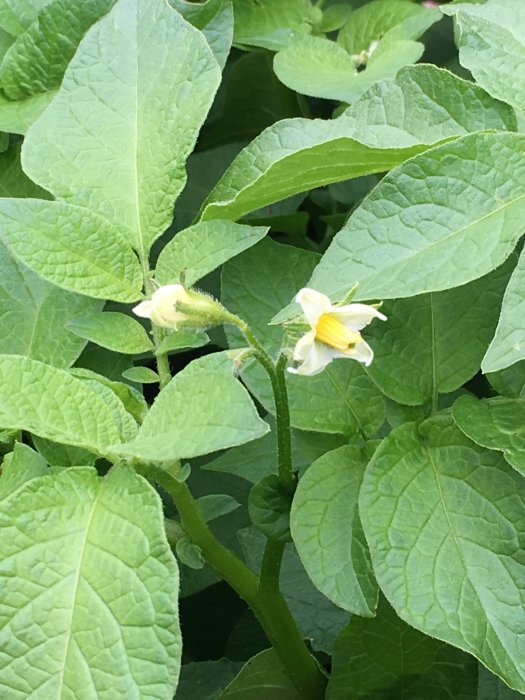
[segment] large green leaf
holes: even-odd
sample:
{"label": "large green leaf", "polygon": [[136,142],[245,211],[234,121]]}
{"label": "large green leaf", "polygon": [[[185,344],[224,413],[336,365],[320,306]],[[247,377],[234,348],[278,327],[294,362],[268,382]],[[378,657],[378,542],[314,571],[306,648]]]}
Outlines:
{"label": "large green leaf", "polygon": [[300,480],[293,501],[290,517],[291,533],[300,558],[311,580],[324,595],[337,605],[358,615],[373,616],[377,601],[377,585],[373,576],[369,555],[357,511],[357,502],[365,465],[360,449],[353,446],[343,446],[326,454],[312,464]]}
{"label": "large green leaf", "polygon": [[72,318],[80,314],[91,313],[101,310],[103,302],[65,291],[43,280],[13,259],[5,247],[0,243],[0,353],[22,355],[62,368],[66,368],[72,365],[86,345],[85,341],[65,328],[65,324]]}
{"label": "large green leaf", "polygon": [[40,93],[45,93],[58,88],[66,68],[83,36],[92,24],[109,11],[116,0],[54,0],[43,8],[39,15],[31,24],[15,41],[7,52],[0,66],[0,85],[9,99],[18,100]]}
{"label": "large green leaf", "polygon": [[7,199],[0,199],[0,239],[15,256],[43,278],[65,289],[97,298],[106,298],[129,303],[139,299],[142,285],[142,274],[138,259],[128,241],[113,224],[91,211],[67,203],[34,199]]}
{"label": "large green leaf", "polygon": [[501,313],[495,335],[482,362],[482,370],[486,373],[504,369],[525,358],[525,329],[522,318],[525,312],[525,253],[522,253],[505,292],[501,309]]}
{"label": "large green leaf", "polygon": [[523,217],[525,213],[525,135],[481,133],[466,136],[416,156],[386,176],[356,211],[337,235],[316,269],[308,285],[336,300],[343,298],[353,284],[358,283],[356,298],[363,299],[405,297],[462,285],[495,269],[510,255],[523,231]]}
{"label": "large green leaf", "polygon": [[[348,621],[349,614],[337,607],[316,589],[310,580],[292,544],[288,543],[285,550],[280,576],[281,588],[283,594],[302,634],[306,638],[310,639],[313,649],[331,654],[336,638]],[[266,539],[259,531],[252,527],[238,531],[238,538],[241,544],[248,565],[257,573],[260,569]]]}
{"label": "large green leaf", "polygon": [[0,0],[0,26],[10,33],[16,36],[22,33],[36,18],[40,10],[52,0]]}
{"label": "large green leaf", "polygon": [[465,396],[460,398],[454,403],[453,412],[454,421],[463,433],[478,444],[489,449],[502,451],[507,461],[525,476],[525,436],[523,432],[523,425],[525,418],[525,400],[520,398],[505,398],[501,397],[485,400],[478,400],[471,396]]}
{"label": "large green leaf", "polygon": [[218,700],[270,700],[301,700],[299,693],[288,677],[279,658],[273,649],[268,649],[261,652],[248,661],[238,674],[219,696]]}
{"label": "large green leaf", "polygon": [[509,108],[494,101],[483,91],[472,84],[436,67],[422,65],[404,68],[395,78],[383,81],[373,87],[338,119],[324,121],[299,119],[285,120],[270,127],[240,153],[214,188],[203,206],[202,218],[238,218],[251,211],[299,192],[330,183],[389,169],[438,142],[482,129],[515,129],[515,120]]}
{"label": "large green leaf", "polygon": [[229,221],[214,220],[209,222],[200,222],[178,233],[163,249],[157,261],[155,273],[156,280],[161,285],[180,282],[183,276],[185,286],[192,286],[200,279],[217,268],[229,259],[240,253],[253,245],[263,238],[268,231],[268,227],[253,227],[239,224]]}
{"label": "large green leaf", "polygon": [[525,78],[523,67],[525,60],[525,7],[523,3],[512,0],[488,0],[484,4],[460,3],[439,8],[446,14],[454,16],[458,31],[459,59],[462,65],[470,71],[479,84],[495,97],[511,104],[519,110],[525,110]]}
{"label": "large green leaf", "polygon": [[400,617],[416,629],[470,652],[514,688],[525,691],[525,670],[523,663],[525,652],[525,565],[522,554],[525,543],[525,485],[523,479],[497,453],[480,448],[461,433],[447,415],[434,417],[418,428],[415,424],[405,424],[394,430],[380,445],[366,471],[360,498],[360,513],[379,584]]}
{"label": "large green leaf", "polygon": [[[304,285],[319,258],[316,254],[276,243],[270,239],[266,239],[226,264],[223,269],[222,286],[222,300],[226,307],[246,320],[267,350],[275,356],[281,348],[283,341],[282,327],[267,325],[273,315],[282,306],[283,300],[292,296]],[[292,425],[298,429],[352,435],[356,433],[371,435],[378,429],[383,421],[384,411],[384,398],[358,363],[344,360],[337,360],[319,375],[310,377],[286,374]],[[254,362],[243,372],[243,377],[251,390],[269,412],[274,411],[274,400],[269,379],[260,365]],[[228,326],[226,332],[230,345],[234,347],[244,346],[247,342]]]}
{"label": "large green leaf", "polygon": [[135,441],[113,447],[116,454],[149,461],[173,461],[184,457],[188,458],[241,444],[262,437],[269,429],[266,423],[260,419],[247,392],[233,375],[233,362],[221,352],[195,360],[182,371],[161,391],[144,421]]}
{"label": "large green leaf", "polygon": [[31,697],[49,700],[86,697],[110,700],[116,697],[170,700],[174,693],[180,664],[181,646],[177,602],[178,574],[176,564],[165,537],[161,503],[157,494],[144,479],[127,469],[114,469],[102,480],[92,468],[72,468],[55,475],[33,479],[2,504],[0,520],[3,536],[0,545],[0,576],[2,583],[0,597],[0,687],[3,697]]}
{"label": "large green leaf", "polygon": [[405,623],[398,617],[388,603],[381,599],[377,617],[373,619],[361,619],[354,617],[338,638],[334,652],[332,670],[327,691],[327,700],[407,700],[476,700],[477,665],[474,659],[446,644],[423,634]]}
{"label": "large green leaf", "polygon": [[115,395],[108,389],[102,394],[65,371],[22,356],[0,355],[0,427],[25,430],[54,441],[85,448],[99,454],[107,454],[106,448],[109,444],[132,439],[136,431],[136,424]]}
{"label": "large green leaf", "polygon": [[0,93],[0,128],[2,131],[19,134],[25,134],[29,128],[44,111],[49,105],[55,96],[56,92],[50,92],[33,96],[24,100],[12,101],[8,99]]}
{"label": "large green leaf", "polygon": [[380,308],[389,321],[384,324],[373,324],[366,333],[375,353],[374,361],[367,371],[385,394],[401,404],[416,405],[425,403],[438,393],[449,393],[460,387],[479,371],[481,360],[497,325],[501,299],[514,259],[486,277],[458,288],[387,302]]}
{"label": "large green leaf", "polygon": [[203,36],[162,0],[119,0],[109,14],[90,29],[82,41],[66,72],[59,93],[49,108],[28,133],[23,150],[23,166],[28,175],[59,198],[90,208],[128,230],[130,241],[143,256],[172,220],[173,203],[185,184],[185,161],[194,146],[199,129],[206,115],[220,79],[220,69]]}
{"label": "large green leaf", "polygon": [[138,354],[153,351],[154,347],[143,326],[135,319],[127,315],[116,312],[107,312],[74,316],[67,324],[67,328],[77,336],[98,344],[112,351],[128,354]]}
{"label": "large green leaf", "polygon": [[319,9],[312,7],[310,0],[265,0],[233,0],[234,16],[235,21],[234,30],[234,43],[243,46],[257,46],[275,51],[285,47],[298,36],[310,32],[314,22],[320,21],[322,14]]}

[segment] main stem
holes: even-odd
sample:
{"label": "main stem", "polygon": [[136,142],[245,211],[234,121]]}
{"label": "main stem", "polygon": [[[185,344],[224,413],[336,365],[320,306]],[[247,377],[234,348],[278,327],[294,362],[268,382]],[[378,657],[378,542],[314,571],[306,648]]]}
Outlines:
{"label": "main stem", "polygon": [[296,623],[278,587],[271,589],[261,588],[257,576],[232,552],[221,544],[215,537],[204,520],[193,497],[185,483],[180,483],[163,470],[157,468],[153,474],[150,469],[145,472],[156,479],[172,497],[176,506],[183,526],[194,544],[200,548],[205,559],[215,570],[247,603],[255,614],[291,680],[304,700],[321,700],[324,696],[326,680],[313,656],[308,652]]}

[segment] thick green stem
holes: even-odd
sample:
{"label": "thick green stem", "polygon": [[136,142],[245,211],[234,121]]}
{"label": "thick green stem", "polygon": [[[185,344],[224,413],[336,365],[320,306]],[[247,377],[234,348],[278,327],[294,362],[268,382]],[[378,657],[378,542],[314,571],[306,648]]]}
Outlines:
{"label": "thick green stem", "polygon": [[[288,675],[304,700],[321,700],[324,696],[326,679],[313,656],[308,652],[296,623],[279,589],[272,586],[260,586],[257,576],[237,557],[217,540],[206,524],[191,493],[185,483],[180,483],[163,470],[149,467],[144,470],[146,474],[155,478],[172,497],[177,508],[183,527],[195,545],[199,546],[205,559],[216,571],[247,603],[251,607],[280,659]],[[267,554],[265,566],[272,567],[271,558]]]}

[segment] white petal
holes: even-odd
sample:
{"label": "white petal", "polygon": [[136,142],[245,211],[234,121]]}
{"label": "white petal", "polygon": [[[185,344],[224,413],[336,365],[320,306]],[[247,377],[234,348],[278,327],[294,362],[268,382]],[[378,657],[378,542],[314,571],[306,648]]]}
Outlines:
{"label": "white petal", "polygon": [[315,339],[315,331],[313,330],[302,336],[296,344],[293,352],[292,359],[296,362],[301,362],[305,360],[310,352],[314,343]]}
{"label": "white petal", "polygon": [[[332,349],[322,343],[314,341],[300,348],[302,363],[298,368],[288,368],[288,371],[294,374],[312,376],[321,372],[332,359]],[[306,335],[299,342],[296,346],[296,351],[299,343],[310,334]],[[294,352],[294,357],[299,358],[299,353]],[[305,355],[305,352],[308,346],[308,350]]]}
{"label": "white petal", "polygon": [[359,331],[369,324],[375,317],[386,322],[387,318],[374,307],[364,304],[356,303],[338,307],[333,307],[331,313],[347,327],[353,330]]}
{"label": "white petal", "polygon": [[329,298],[325,295],[318,292],[310,288],[302,288],[296,295],[295,300],[301,307],[308,324],[314,329],[321,315],[332,310],[332,305]]}
{"label": "white petal", "polygon": [[140,317],[146,318],[150,318],[153,304],[151,300],[147,300],[149,301],[144,301],[140,303],[132,309],[133,313]]}
{"label": "white petal", "polygon": [[371,364],[374,358],[374,353],[372,349],[365,341],[363,340],[355,346],[353,354],[350,356],[354,359],[368,366]]}

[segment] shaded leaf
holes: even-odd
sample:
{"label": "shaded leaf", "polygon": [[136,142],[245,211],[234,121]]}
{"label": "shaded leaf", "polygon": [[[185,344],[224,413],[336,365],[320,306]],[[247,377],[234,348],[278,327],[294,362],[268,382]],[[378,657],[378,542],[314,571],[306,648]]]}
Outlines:
{"label": "shaded leaf", "polygon": [[358,615],[369,617],[374,615],[378,593],[357,509],[357,502],[365,465],[360,449],[353,446],[343,446],[326,454],[313,463],[300,480],[293,502],[291,514],[291,529],[293,539],[302,562],[311,580],[321,592],[335,604]]}
{"label": "shaded leaf", "polygon": [[440,415],[421,425],[407,424],[395,429],[381,444],[368,466],[360,495],[360,512],[378,582],[399,616],[416,629],[470,652],[508,683],[523,692],[525,688],[525,673],[523,668],[525,613],[525,565],[523,561],[525,488],[523,480],[497,453],[482,449],[463,435],[447,415]]}

